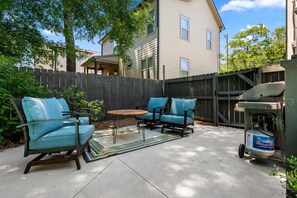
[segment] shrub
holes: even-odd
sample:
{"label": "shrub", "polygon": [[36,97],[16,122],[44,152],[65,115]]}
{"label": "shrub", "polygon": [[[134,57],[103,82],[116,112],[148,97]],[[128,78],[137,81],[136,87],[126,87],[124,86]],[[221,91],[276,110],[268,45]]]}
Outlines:
{"label": "shrub", "polygon": [[279,176],[284,179],[281,183],[286,182],[286,185],[283,185],[284,189],[285,187],[287,191],[287,197],[297,197],[297,157],[291,156],[293,157],[287,158],[286,157],[287,163],[286,171],[285,173],[281,172],[279,167],[275,165],[274,166],[270,171],[269,175],[274,176]]}
{"label": "shrub", "polygon": [[87,101],[86,96],[84,92],[80,91],[74,86],[66,88],[61,92],[55,90],[51,90],[45,89],[36,82],[34,77],[33,72],[26,72],[18,71],[17,62],[12,58],[6,57],[0,54],[0,144],[4,144],[10,141],[15,143],[19,142],[23,135],[22,130],[15,127],[20,124],[19,119],[14,108],[9,100],[11,98],[23,98],[24,96],[39,97],[44,98],[50,96],[62,97],[66,100],[69,105],[71,110],[80,112],[84,112],[86,107],[92,109],[92,115],[91,117],[92,121],[97,121],[103,118],[104,114],[104,102],[101,100]]}
{"label": "shrub", "polygon": [[12,105],[9,100],[11,97],[21,98],[27,95],[34,97],[43,97],[45,93],[42,87],[35,82],[34,78],[33,73],[27,72],[17,72],[16,61],[12,58],[6,57],[0,54],[0,144],[4,144],[9,140],[13,142],[18,142],[22,135],[21,129],[16,129],[16,126],[20,123],[15,111]]}
{"label": "shrub", "polygon": [[287,190],[288,190],[292,193],[294,197],[297,197],[297,157],[293,157],[293,156],[287,159],[288,165],[286,173],[287,186]]}
{"label": "shrub", "polygon": [[89,111],[85,109],[90,109],[91,111],[91,117],[92,121],[97,121],[101,120],[104,116],[104,101],[102,100],[87,101],[86,96],[86,95],[83,91],[77,90],[79,89],[75,86],[71,86],[66,88],[62,91],[61,92],[55,91],[52,92],[53,95],[58,98],[64,98],[67,102],[71,111],[83,112],[87,113]]}

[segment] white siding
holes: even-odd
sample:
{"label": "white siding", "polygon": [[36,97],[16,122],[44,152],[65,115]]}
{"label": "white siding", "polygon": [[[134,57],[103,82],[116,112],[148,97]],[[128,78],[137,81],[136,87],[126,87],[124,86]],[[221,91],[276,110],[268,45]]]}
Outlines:
{"label": "white siding", "polygon": [[[210,73],[219,71],[219,60],[218,62],[220,32],[219,27],[212,12],[206,0],[196,0],[187,2],[179,0],[160,0],[160,23],[159,27],[160,35],[160,66],[165,64],[165,79],[181,77],[180,62],[180,58],[184,58],[189,59],[190,63],[189,70],[189,76]],[[186,41],[180,38],[180,19],[181,15],[189,18],[190,24],[189,41]],[[208,50],[206,47],[206,35],[207,29],[212,30],[212,50]],[[160,77],[164,76],[161,69],[160,71]]]}
{"label": "white siding", "polygon": [[114,43],[109,40],[111,39],[107,39],[102,45],[103,51],[103,55],[109,55],[114,54],[114,50],[113,52],[114,47]]}
{"label": "white siding", "polygon": [[[130,53],[131,53],[132,65],[129,69],[126,65],[125,67],[125,75],[131,77],[141,78],[141,61],[142,59],[146,59],[152,56],[153,56],[154,60],[154,78],[156,79],[157,75],[156,70],[157,72],[157,35],[158,29],[156,26],[156,30],[155,32],[148,35],[145,34],[145,35],[139,38],[135,39],[134,46],[131,50]],[[154,4],[155,6],[155,13],[157,12],[156,8],[156,4]]]}

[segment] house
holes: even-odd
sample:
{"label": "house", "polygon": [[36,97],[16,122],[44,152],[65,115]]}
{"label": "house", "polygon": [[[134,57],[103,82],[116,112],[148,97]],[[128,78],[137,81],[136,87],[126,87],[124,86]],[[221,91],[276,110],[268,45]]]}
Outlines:
{"label": "house", "polygon": [[[163,79],[190,76],[208,73],[219,72],[220,32],[224,29],[224,25],[212,0],[152,0],[151,2],[154,8],[151,14],[153,22],[147,25],[147,31],[144,36],[135,39],[134,45],[130,52],[132,62],[129,64],[123,64],[120,59],[114,52],[113,47],[117,44],[110,41],[108,36],[103,37],[100,42],[102,48],[102,52],[101,56],[94,56],[82,65],[82,67],[91,69],[100,70],[102,74],[112,75],[114,74],[124,76],[152,79]],[[163,75],[163,65],[165,69],[164,78]]]}
{"label": "house", "polygon": [[84,68],[85,73],[89,73],[91,72],[96,74],[109,75],[115,75],[126,76],[124,73],[124,64],[123,66],[122,61],[120,58],[115,52],[114,47],[116,47],[116,43],[111,41],[107,35],[106,35],[98,42],[101,46],[101,54],[99,55],[94,55],[82,64],[81,67]]}
{"label": "house", "polygon": [[[35,68],[48,69],[46,70],[52,69],[50,70],[66,71],[66,55],[62,54],[59,53],[50,49],[45,49],[47,56],[48,57],[38,57],[38,60],[35,60]],[[76,51],[77,55],[76,62],[76,72],[83,73],[85,72],[81,65],[83,63],[93,55],[98,54],[99,52],[81,49],[77,49]]]}
{"label": "house", "polygon": [[[295,7],[296,8],[296,12],[297,14],[297,5],[296,0],[292,1],[293,0],[286,0],[286,39],[287,43],[286,48],[286,59],[291,59],[291,56],[297,53],[297,41],[296,37],[297,35],[297,31],[296,27],[297,21],[296,23],[297,18],[296,14],[295,15],[293,7]],[[294,22],[295,20],[295,24]]]}

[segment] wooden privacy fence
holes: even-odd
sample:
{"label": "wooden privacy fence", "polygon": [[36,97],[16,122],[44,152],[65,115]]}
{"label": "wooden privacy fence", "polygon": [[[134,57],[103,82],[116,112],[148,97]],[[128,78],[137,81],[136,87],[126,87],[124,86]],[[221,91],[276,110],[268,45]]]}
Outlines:
{"label": "wooden privacy fence", "polygon": [[196,119],[212,122],[218,125],[218,124],[230,126],[243,126],[244,120],[243,113],[235,112],[234,109],[235,105],[238,101],[236,97],[240,95],[257,84],[262,83],[281,81],[284,81],[284,69],[277,66],[273,66],[269,67],[266,67],[259,69],[246,70],[220,74],[215,73],[211,74],[195,76],[184,78],[170,79],[165,81],[165,94],[167,97],[188,98],[196,98],[197,100],[196,111],[197,109]]}
{"label": "wooden privacy fence", "polygon": [[163,83],[165,84],[165,96],[170,98],[174,97],[179,98],[197,98],[196,111],[196,119],[212,122],[216,124],[231,126],[242,126],[244,121],[243,113],[235,112],[234,110],[235,104],[239,101],[235,98],[257,84],[284,80],[284,68],[273,66],[259,69],[246,70],[220,74],[215,73],[184,78],[171,79],[163,81],[155,80],[122,77],[116,76],[105,76],[93,74],[88,74],[48,70],[42,69],[37,69],[19,68],[24,71],[32,72],[35,77],[36,81],[45,87],[52,89],[61,90],[72,85],[76,86],[81,90],[85,92],[88,100],[100,99],[104,100],[106,110],[117,109],[134,108],[139,105],[147,104],[150,97],[159,97],[164,96]]}
{"label": "wooden privacy fence", "polygon": [[50,89],[62,90],[66,87],[68,87],[72,85],[77,86],[78,89],[85,92],[88,100],[100,99],[104,100],[106,110],[134,108],[138,105],[142,105],[148,103],[150,97],[158,97],[162,96],[162,81],[131,78],[115,76],[107,76],[92,74],[74,73],[72,72],[56,71],[41,69],[27,69],[28,72],[33,72],[36,80],[41,85]]}

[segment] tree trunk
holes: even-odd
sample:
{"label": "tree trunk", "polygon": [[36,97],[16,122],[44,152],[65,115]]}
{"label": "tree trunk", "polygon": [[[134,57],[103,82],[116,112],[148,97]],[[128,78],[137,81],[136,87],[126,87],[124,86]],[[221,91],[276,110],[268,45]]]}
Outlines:
{"label": "tree trunk", "polygon": [[[71,14],[69,12],[67,8],[67,5],[64,4],[64,35],[66,43],[66,71],[75,72],[76,72],[76,56],[75,43],[73,33],[73,27]],[[64,2],[66,1],[62,1]]]}

